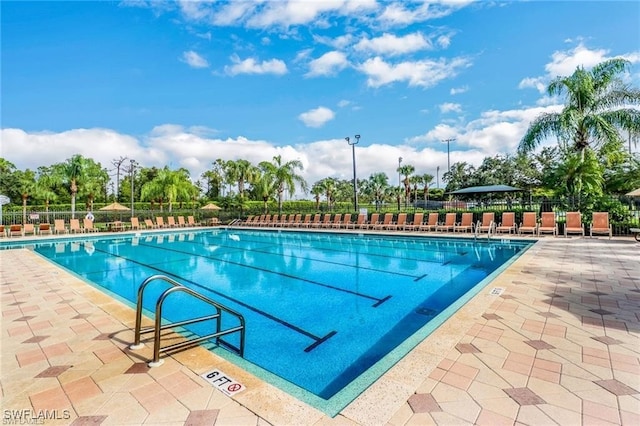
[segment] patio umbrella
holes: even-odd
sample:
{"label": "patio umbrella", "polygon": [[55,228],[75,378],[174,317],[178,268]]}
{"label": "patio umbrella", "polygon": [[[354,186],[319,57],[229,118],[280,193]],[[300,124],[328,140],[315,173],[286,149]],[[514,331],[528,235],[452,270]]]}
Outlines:
{"label": "patio umbrella", "polygon": [[506,185],[489,185],[485,186],[479,186],[469,187],[449,192],[449,194],[457,195],[458,194],[476,194],[481,193],[504,192],[514,192],[523,191],[521,189]]}
{"label": "patio umbrella", "polygon": [[119,203],[115,202],[99,209],[101,211],[128,211],[131,210],[127,207]]}
{"label": "patio umbrella", "polygon": [[626,194],[628,196],[633,196],[640,197],[640,188],[638,188]]}
{"label": "patio umbrella", "polygon": [[202,207],[201,206],[201,210],[221,210],[221,207],[220,207],[213,203],[208,203],[208,204]]}

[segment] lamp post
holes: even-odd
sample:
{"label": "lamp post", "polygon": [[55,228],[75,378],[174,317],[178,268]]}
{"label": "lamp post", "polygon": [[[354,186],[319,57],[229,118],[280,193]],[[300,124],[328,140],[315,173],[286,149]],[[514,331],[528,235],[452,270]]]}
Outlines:
{"label": "lamp post", "polygon": [[400,172],[401,164],[403,159],[404,158],[400,157],[398,159],[398,175],[399,179],[398,194],[397,201],[398,199],[398,211],[400,211],[400,200],[401,198],[400,194],[402,193],[401,178],[401,170]]}
{"label": "lamp post", "polygon": [[344,138],[352,148],[353,170],[353,181],[354,203],[354,208],[355,212],[359,212],[358,211],[357,184],[356,171],[355,145],[359,143],[360,136],[358,133],[355,137],[355,141],[352,142],[349,137]]}
{"label": "lamp post", "polygon": [[440,167],[438,165],[436,169],[437,177],[437,189],[439,189],[439,171]]}
{"label": "lamp post", "polygon": [[131,193],[131,215],[133,218],[134,214],[134,186],[135,168],[138,164],[135,160],[131,159],[130,162],[130,169]]}
{"label": "lamp post", "polygon": [[448,170],[446,171],[450,172],[450,142],[457,140],[454,138],[449,138],[442,141],[447,143],[447,160]]}

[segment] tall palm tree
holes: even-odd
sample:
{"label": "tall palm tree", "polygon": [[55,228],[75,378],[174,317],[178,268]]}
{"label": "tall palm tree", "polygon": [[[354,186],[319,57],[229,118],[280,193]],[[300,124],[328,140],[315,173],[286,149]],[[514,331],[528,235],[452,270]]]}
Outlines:
{"label": "tall palm tree", "polygon": [[56,200],[58,196],[54,190],[54,187],[61,184],[60,176],[55,173],[52,167],[40,166],[38,169],[36,181],[36,185],[34,197],[39,199],[43,199],[45,203],[45,210],[47,218],[47,222],[49,222],[49,205],[52,200]]}
{"label": "tall palm tree", "polygon": [[421,182],[423,185],[423,196],[425,203],[428,199],[429,189],[429,187],[433,182],[433,180],[434,176],[430,174],[426,173],[422,175],[421,176]]}
{"label": "tall palm tree", "polygon": [[414,207],[416,204],[417,200],[417,196],[418,186],[422,184],[423,184],[423,179],[422,175],[413,175],[409,178],[411,186],[412,184],[413,186],[413,193]]}
{"label": "tall palm tree", "polygon": [[320,206],[320,198],[323,193],[324,195],[324,189],[321,183],[321,181],[320,181],[313,184],[311,189],[310,191],[314,196],[315,201],[316,205],[316,211],[319,210]]}
{"label": "tall palm tree", "polygon": [[560,113],[544,113],[534,119],[520,142],[519,148],[520,152],[530,152],[548,137],[556,137],[560,144],[580,153],[582,160],[586,150],[612,146],[622,146],[623,139],[620,131],[636,133],[640,130],[640,111],[633,106],[640,106],[640,90],[623,85],[619,76],[628,69],[630,62],[619,58],[605,61],[595,66],[589,71],[579,66],[572,75],[567,77],[558,77],[549,84],[547,91],[550,96],[566,96],[566,104]]}
{"label": "tall palm tree", "polygon": [[268,213],[268,204],[269,200],[277,189],[277,183],[274,179],[274,176],[268,173],[261,173],[259,176],[255,177],[252,183],[252,187],[255,194],[258,197],[263,201],[264,205],[264,214]]}
{"label": "tall palm tree", "polygon": [[290,194],[295,192],[296,184],[298,184],[305,193],[307,190],[307,184],[303,177],[298,174],[296,170],[303,170],[302,162],[298,160],[291,160],[283,163],[280,155],[274,156],[272,162],[268,162],[264,161],[259,164],[263,171],[273,177],[278,195],[278,205],[279,213],[281,213],[285,188]]}
{"label": "tall palm tree", "polygon": [[337,179],[329,177],[321,180],[316,183],[323,191],[326,197],[328,211],[332,209],[332,203],[334,199],[334,194],[337,188]]}
{"label": "tall palm tree", "polygon": [[411,186],[410,177],[415,171],[415,166],[408,164],[399,166],[396,171],[404,176],[403,182],[404,188],[405,204],[405,208],[407,206],[407,202],[410,197]]}
{"label": "tall palm tree", "polygon": [[258,174],[258,169],[247,160],[243,159],[241,159],[234,161],[230,160],[225,163],[225,173],[230,180],[237,182],[239,195],[243,197],[245,190],[245,183],[250,183],[254,176]]}
{"label": "tall palm tree", "polygon": [[26,210],[27,202],[28,198],[34,194],[36,189],[35,173],[27,168],[25,171],[17,171],[17,183],[19,191],[21,196],[23,208],[23,223],[27,223],[26,216]]}
{"label": "tall palm tree", "polygon": [[69,190],[71,194],[71,202],[72,218],[75,218],[76,202],[76,198],[78,191],[78,182],[84,178],[85,170],[85,160],[80,154],[76,154],[62,164],[59,170],[64,180],[69,186]]}
{"label": "tall palm tree", "polygon": [[376,210],[379,210],[381,204],[384,199],[386,191],[389,186],[388,181],[388,176],[383,172],[379,172],[371,175],[367,181],[366,181],[364,189],[374,199]]}

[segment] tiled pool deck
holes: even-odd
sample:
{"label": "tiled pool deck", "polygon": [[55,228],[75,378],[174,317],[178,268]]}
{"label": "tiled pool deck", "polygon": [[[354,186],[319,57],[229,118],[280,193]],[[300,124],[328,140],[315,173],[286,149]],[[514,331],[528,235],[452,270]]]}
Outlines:
{"label": "tiled pool deck", "polygon": [[[629,238],[564,238],[544,237],[497,278],[333,419],[199,347],[170,356],[161,367],[150,369],[145,365],[151,351],[132,352],[127,349],[133,338],[134,311],[26,249],[0,251],[0,284],[2,308],[1,391],[4,424],[201,425],[326,425],[476,424],[481,425],[640,425],[640,245]],[[215,368],[221,369],[248,387],[230,399],[198,375]],[[490,294],[495,287],[504,289],[500,295]]]}

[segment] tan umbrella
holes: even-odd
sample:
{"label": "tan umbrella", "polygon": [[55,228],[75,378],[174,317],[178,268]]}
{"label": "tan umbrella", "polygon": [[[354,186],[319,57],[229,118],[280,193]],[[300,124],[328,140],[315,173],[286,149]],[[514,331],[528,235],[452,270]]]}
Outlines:
{"label": "tan umbrella", "polygon": [[221,210],[221,207],[220,207],[213,203],[208,203],[208,204],[202,207],[201,206],[201,210]]}
{"label": "tan umbrella", "polygon": [[99,209],[101,211],[128,211],[131,210],[127,207],[119,203],[115,202]]}
{"label": "tan umbrella", "polygon": [[626,194],[628,196],[636,196],[640,197],[640,188],[637,189],[632,191]]}

